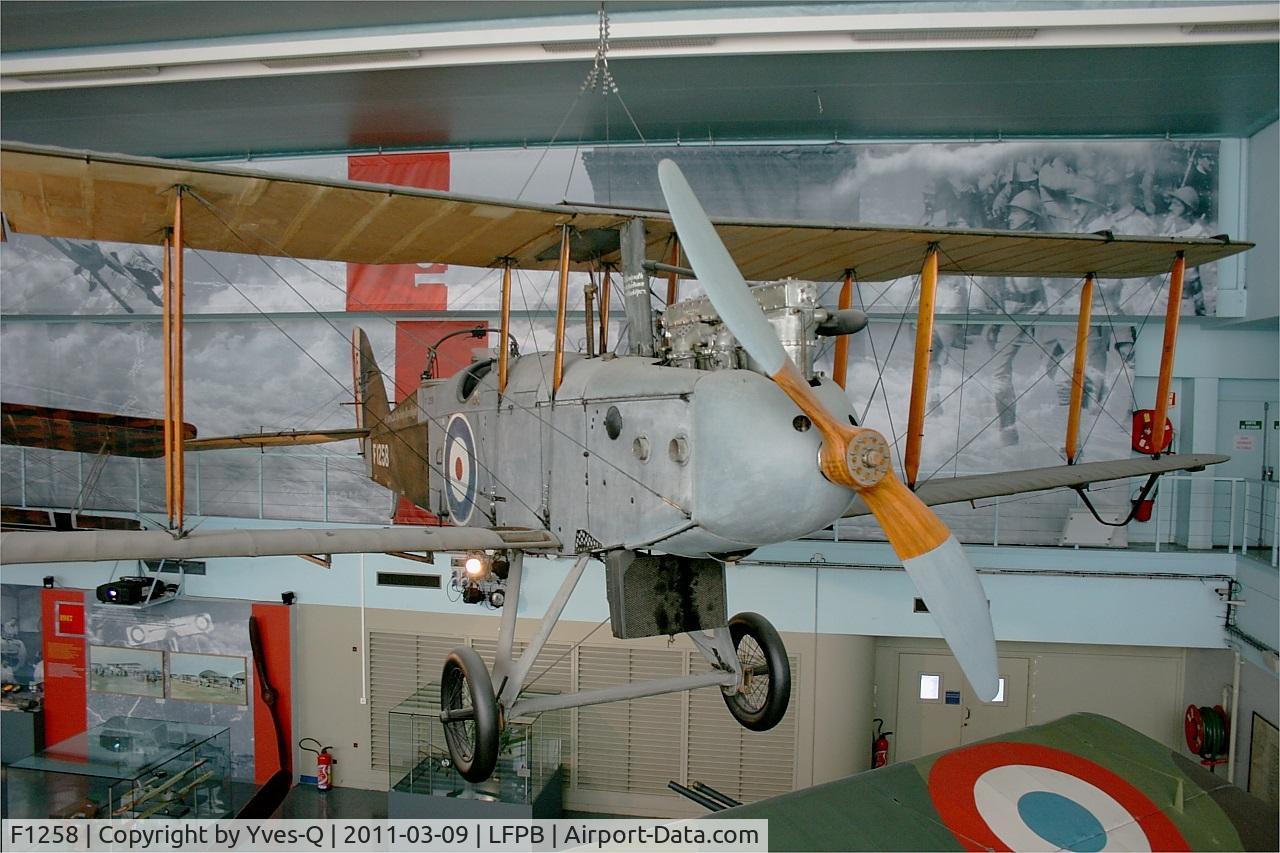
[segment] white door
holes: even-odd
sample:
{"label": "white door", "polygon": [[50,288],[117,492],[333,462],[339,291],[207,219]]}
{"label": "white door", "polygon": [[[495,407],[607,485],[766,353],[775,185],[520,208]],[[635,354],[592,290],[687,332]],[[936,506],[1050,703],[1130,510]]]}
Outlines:
{"label": "white door", "polygon": [[942,751],[1025,727],[1027,714],[1028,662],[1026,658],[1000,658],[998,662],[1001,690],[994,703],[983,703],[974,695],[954,658],[943,654],[904,654],[899,655],[899,682],[896,720],[891,728],[894,732],[891,755],[894,761],[906,760]]}
{"label": "white door", "polygon": [[968,685],[967,681],[963,683],[962,702],[965,712],[962,723],[961,744],[968,744],[1026,727],[1027,722],[1028,662],[1027,658],[1000,658],[998,663],[1000,676],[1001,690],[992,702],[986,703],[979,700]]}

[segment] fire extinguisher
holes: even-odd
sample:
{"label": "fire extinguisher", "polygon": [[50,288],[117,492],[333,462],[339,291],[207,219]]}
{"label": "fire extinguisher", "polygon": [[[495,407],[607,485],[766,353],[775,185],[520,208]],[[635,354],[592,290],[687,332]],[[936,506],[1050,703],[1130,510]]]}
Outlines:
{"label": "fire extinguisher", "polygon": [[876,734],[872,746],[872,769],[884,766],[888,763],[888,754],[890,745],[889,736],[894,733],[883,731],[884,720],[876,717],[873,721],[876,725]]}
{"label": "fire extinguisher", "polygon": [[[298,742],[299,748],[316,754],[316,786],[318,790],[323,791],[331,790],[333,784],[332,766],[336,761],[330,752],[332,747],[323,745],[314,738],[304,738]],[[315,744],[315,748],[303,745],[308,741]]]}
{"label": "fire extinguisher", "polygon": [[1156,496],[1158,495],[1158,485],[1148,496],[1144,498],[1141,491],[1134,495],[1131,501],[1134,507],[1133,515],[1133,519],[1139,522],[1148,522],[1152,519]]}

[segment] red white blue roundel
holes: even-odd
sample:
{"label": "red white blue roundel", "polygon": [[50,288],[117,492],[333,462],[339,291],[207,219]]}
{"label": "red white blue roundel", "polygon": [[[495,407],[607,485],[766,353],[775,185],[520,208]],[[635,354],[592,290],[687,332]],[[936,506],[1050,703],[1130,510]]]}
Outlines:
{"label": "red white blue roundel", "polygon": [[444,459],[446,479],[445,494],[451,520],[455,525],[464,525],[469,522],[475,507],[478,488],[475,442],[470,425],[463,414],[455,414],[449,420],[446,431]]}
{"label": "red white blue roundel", "polygon": [[944,755],[931,769],[928,782],[931,800],[945,824],[968,850],[1020,851],[1065,850],[1087,853],[1102,851],[1184,851],[1190,849],[1176,827],[1144,793],[1117,774],[1081,756],[1037,744],[998,742],[967,747]]}

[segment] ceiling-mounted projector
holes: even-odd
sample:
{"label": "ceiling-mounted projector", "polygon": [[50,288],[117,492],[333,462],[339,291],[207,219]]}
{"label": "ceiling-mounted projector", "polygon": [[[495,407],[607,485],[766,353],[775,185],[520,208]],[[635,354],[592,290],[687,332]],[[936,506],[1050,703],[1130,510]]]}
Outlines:
{"label": "ceiling-mounted projector", "polygon": [[129,605],[137,605],[154,602],[175,596],[179,588],[177,584],[168,584],[152,578],[137,576],[125,576],[113,580],[96,588],[96,596],[99,602],[106,604]]}

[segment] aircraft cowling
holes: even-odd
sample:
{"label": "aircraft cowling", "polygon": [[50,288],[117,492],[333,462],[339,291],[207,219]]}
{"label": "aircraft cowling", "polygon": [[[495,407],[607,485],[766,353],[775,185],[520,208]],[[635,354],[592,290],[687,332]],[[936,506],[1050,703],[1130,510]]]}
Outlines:
{"label": "aircraft cowling", "polygon": [[[808,421],[772,380],[750,371],[736,370],[706,373],[698,382],[693,397],[691,448],[693,521],[698,526],[654,547],[688,556],[748,549],[797,538],[827,526],[844,514],[854,497],[849,489],[827,481],[819,471],[817,461],[822,435],[816,428],[796,429],[798,418],[803,427]],[[842,389],[829,382],[814,390],[833,411],[847,416],[852,411]]]}

